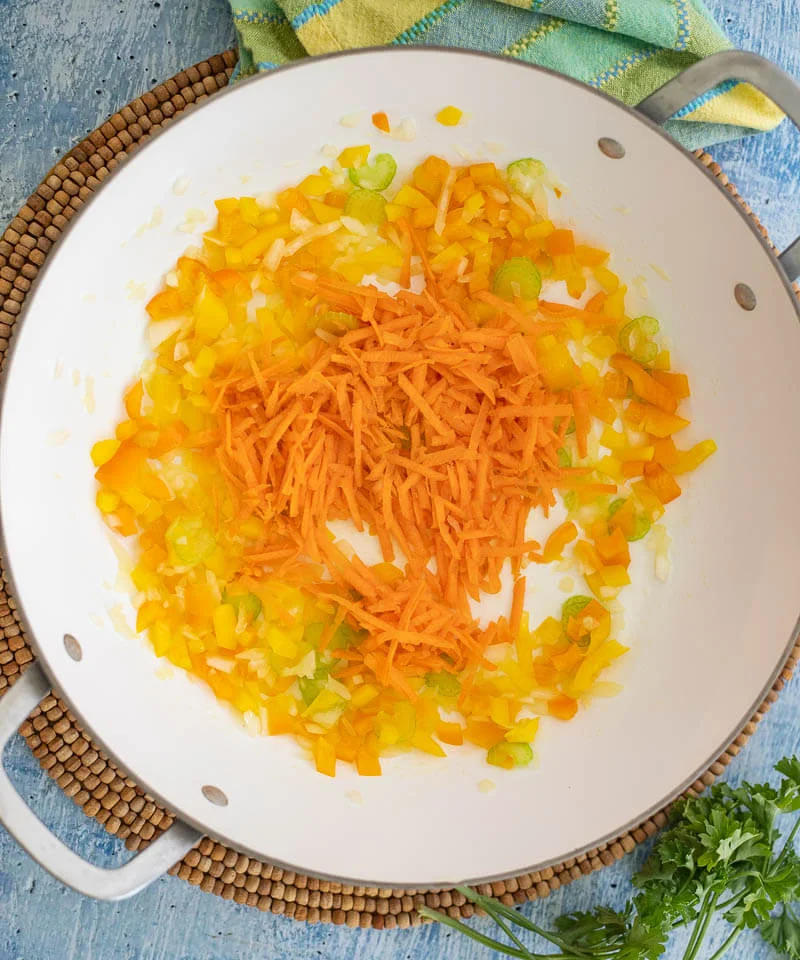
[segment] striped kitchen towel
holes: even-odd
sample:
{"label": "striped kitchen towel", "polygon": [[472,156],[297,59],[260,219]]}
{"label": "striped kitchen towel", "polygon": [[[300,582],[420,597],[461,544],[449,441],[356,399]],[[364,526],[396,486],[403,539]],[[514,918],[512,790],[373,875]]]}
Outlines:
{"label": "striped kitchen towel", "polygon": [[[231,0],[240,53],[238,77],[270,69],[299,58],[352,48],[382,45],[435,45],[482,49],[536,64],[570,75],[631,105],[637,103],[692,62],[731,46],[701,0],[445,0],[439,4],[426,0]],[[728,82],[696,100],[667,123],[667,129],[689,149],[774,128],[783,117],[777,107],[747,83]]]}

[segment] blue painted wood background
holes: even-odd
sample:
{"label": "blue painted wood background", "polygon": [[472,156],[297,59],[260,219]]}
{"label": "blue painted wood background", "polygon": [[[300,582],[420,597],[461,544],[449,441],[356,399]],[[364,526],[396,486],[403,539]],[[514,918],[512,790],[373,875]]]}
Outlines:
{"label": "blue painted wood background", "polygon": [[[225,0],[186,3],[167,0],[0,0],[0,227],[7,222],[58,157],[123,104],[187,66],[229,46],[233,39]],[[0,828],[0,960],[317,960],[417,960],[482,960],[490,952],[436,927],[386,933],[308,926],[223,901],[166,876],[135,898],[120,904],[96,903],[62,888],[28,858]],[[776,132],[714,149],[715,156],[768,227],[776,243],[783,247],[800,229],[800,136],[785,123]],[[5,763],[18,787],[40,815],[65,841],[98,863],[111,865],[126,859],[124,847],[81,813],[40,770],[19,738],[6,751]],[[706,0],[735,43],[767,56],[800,78],[800,0]],[[787,688],[729,774],[732,779],[765,779],[774,761],[800,744],[800,687],[795,680]],[[543,902],[524,908],[541,923],[566,910],[585,909],[601,901],[619,905],[629,894],[629,877],[644,854],[641,850],[615,866],[576,883]],[[770,953],[754,939],[743,937],[730,956],[735,960],[767,957]],[[673,944],[666,958],[680,957],[679,943]],[[715,946],[722,940],[714,930]]]}

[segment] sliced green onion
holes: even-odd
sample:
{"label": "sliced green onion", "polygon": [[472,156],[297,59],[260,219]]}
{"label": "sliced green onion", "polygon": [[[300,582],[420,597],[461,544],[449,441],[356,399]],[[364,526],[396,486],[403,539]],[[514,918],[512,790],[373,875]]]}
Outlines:
{"label": "sliced green onion", "polygon": [[565,468],[572,466],[572,454],[567,448],[562,447],[557,450],[558,462],[560,467]]}
{"label": "sliced green onion", "polygon": [[346,623],[342,623],[337,629],[334,635],[331,645],[332,649],[346,649],[351,646],[360,644],[367,634],[365,630],[357,630]]}
{"label": "sliced green onion", "polygon": [[[327,683],[332,665],[331,663],[320,663],[316,668],[313,677],[306,677],[302,676],[298,677],[298,684],[302,698],[306,706],[310,706],[319,694],[325,687]],[[317,624],[311,624],[306,629],[306,635],[310,626],[317,626]],[[319,624],[318,626],[322,627],[325,625]]]}
{"label": "sliced green onion", "polygon": [[[643,513],[637,513],[634,519],[634,525],[632,535],[626,535],[626,539],[630,542],[639,540],[645,537],[651,528],[651,521]],[[618,498],[610,502],[608,509],[608,519],[610,520],[621,508],[627,501],[623,498]]]}
{"label": "sliced green onion", "polygon": [[446,671],[439,671],[441,672],[429,673],[425,676],[426,685],[436,690],[441,696],[448,697],[454,697],[459,695],[461,691],[461,684],[457,676]]}
{"label": "sliced green onion", "polygon": [[570,436],[576,432],[576,425],[574,417],[571,417],[566,430],[565,435]]}
{"label": "sliced green onion", "polygon": [[625,503],[625,498],[616,498],[609,504],[608,511],[608,517],[609,519],[614,516]]}
{"label": "sliced green onion", "polygon": [[514,743],[503,741],[490,748],[487,753],[487,763],[510,770],[513,767],[522,767],[527,765],[533,760],[533,752],[529,743]]}
{"label": "sliced green onion", "polygon": [[533,158],[523,158],[508,165],[506,173],[510,184],[517,192],[529,196],[533,191],[534,186],[540,183],[546,172],[546,168],[543,162]]}
{"label": "sliced green onion", "polygon": [[298,684],[303,701],[306,706],[310,706],[322,690],[324,683],[314,678],[298,677]]}
{"label": "sliced green onion", "polygon": [[539,271],[532,261],[526,257],[515,257],[504,262],[496,271],[493,284],[493,292],[503,299],[511,301],[517,298],[524,300],[533,300],[537,298],[541,290],[541,276]]}
{"label": "sliced green onion", "polygon": [[262,609],[262,603],[259,597],[251,592],[235,595],[228,594],[226,590],[223,594],[223,602],[233,606],[238,616],[242,611],[251,623],[258,617]]}
{"label": "sliced green onion", "polygon": [[566,600],[562,606],[562,624],[565,630],[570,620],[579,614],[592,602],[592,598],[584,595],[577,595]]}
{"label": "sliced green onion", "polygon": [[386,219],[385,210],[386,200],[381,194],[375,191],[364,189],[356,189],[349,195],[345,207],[345,214],[354,218],[366,224],[380,224]]}
{"label": "sliced green onion", "polygon": [[649,363],[653,361],[659,352],[658,345],[653,342],[651,338],[659,332],[659,324],[656,318],[644,315],[633,319],[620,330],[618,341],[622,351],[641,363]]}
{"label": "sliced green onion", "polygon": [[637,541],[643,539],[651,529],[651,522],[644,514],[640,514],[635,517],[633,533],[625,539],[629,541]]}
{"label": "sliced green onion", "polygon": [[373,163],[349,169],[349,179],[358,187],[373,191],[385,190],[391,183],[397,171],[397,165],[395,159],[389,154],[383,153],[376,156]]}
{"label": "sliced green onion", "polygon": [[571,490],[563,494],[563,501],[566,508],[571,514],[577,507],[578,503],[577,491]]}

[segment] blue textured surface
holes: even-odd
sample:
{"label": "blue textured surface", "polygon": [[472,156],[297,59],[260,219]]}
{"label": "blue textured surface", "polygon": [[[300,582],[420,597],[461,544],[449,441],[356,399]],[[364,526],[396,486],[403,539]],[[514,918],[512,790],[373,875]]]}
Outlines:
{"label": "blue textured surface", "polygon": [[[171,0],[0,0],[0,225],[10,219],[55,160],[117,108],[180,69],[230,45],[232,33],[224,0],[180,4]],[[437,927],[387,933],[308,926],[255,911],[205,894],[176,879],[164,877],[134,899],[120,904],[98,904],[62,888],[37,866],[0,829],[0,960],[297,960],[417,960],[480,960],[490,953]],[[717,147],[715,156],[768,227],[776,243],[783,247],[800,228],[800,136],[786,124],[770,134]],[[20,791],[65,841],[98,863],[117,864],[126,858],[123,846],[77,810],[40,769],[19,738],[9,746],[4,761]],[[800,0],[710,0],[709,5],[737,45],[760,52],[800,78]],[[791,682],[730,772],[732,779],[764,779],[777,758],[798,748],[800,737],[800,684]],[[583,909],[600,902],[621,903],[629,892],[629,876],[644,854],[640,851],[622,862],[574,884],[545,901],[524,908],[542,923],[567,909]],[[759,960],[770,953],[745,936],[729,955],[734,960]],[[681,956],[676,942],[666,954],[667,960]]]}

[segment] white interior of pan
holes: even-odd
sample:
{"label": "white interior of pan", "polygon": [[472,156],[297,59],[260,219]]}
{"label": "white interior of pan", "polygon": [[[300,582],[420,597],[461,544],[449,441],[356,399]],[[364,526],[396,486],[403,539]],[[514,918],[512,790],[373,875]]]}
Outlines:
{"label": "white interior of pan", "polygon": [[[565,857],[641,819],[709,761],[746,718],[777,670],[797,617],[796,572],[800,564],[799,433],[791,427],[800,396],[796,374],[800,326],[774,264],[736,211],[695,165],[634,117],[578,86],[513,63],[453,52],[376,52],[312,63],[243,86],[194,112],[134,159],[99,193],[55,255],[27,311],[7,380],[0,442],[0,492],[3,527],[16,593],[51,674],[85,722],[132,774],[179,813],[239,848],[316,873],[387,884],[429,885],[506,874]],[[597,701],[569,725],[543,724],[536,767],[510,773],[487,767],[478,752],[451,750],[448,760],[406,755],[385,762],[383,778],[361,779],[342,766],[335,780],[320,777],[293,741],[249,736],[206,690],[176,670],[168,677],[146,643],[120,628],[134,618],[126,596],[115,591],[118,561],[95,511],[90,446],[120,418],[120,395],[145,354],[143,301],[189,242],[197,209],[210,218],[214,198],[279,188],[323,162],[320,147],[368,142],[409,164],[432,152],[458,160],[460,151],[503,162],[530,154],[544,159],[570,189],[560,209],[585,235],[612,248],[614,267],[628,278],[646,276],[651,300],[638,306],[660,317],[678,365],[692,376],[693,440],[712,435],[720,448],[669,512],[674,572],[666,585],[642,577],[628,592],[625,640],[633,648],[614,674],[626,687],[616,699]],[[416,121],[414,142],[389,141],[369,125],[368,114],[377,109]],[[436,125],[432,115],[448,102],[468,110],[469,121],[453,130]],[[732,290],[739,280],[754,288],[759,306],[749,314],[736,305]],[[609,160],[595,146],[599,137],[615,137],[628,151],[624,160]],[[66,632],[79,638],[84,659],[72,662],[61,643]],[[214,807],[200,791],[205,784],[222,788],[230,803]],[[339,120],[359,110],[365,115],[354,130]],[[534,614],[548,615],[540,593],[530,599]],[[653,561],[644,549],[636,564],[644,572]],[[478,788],[488,778],[497,786],[491,793]]]}

